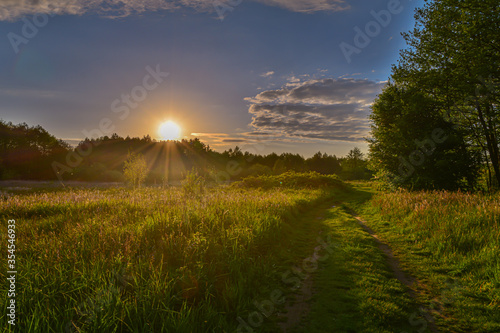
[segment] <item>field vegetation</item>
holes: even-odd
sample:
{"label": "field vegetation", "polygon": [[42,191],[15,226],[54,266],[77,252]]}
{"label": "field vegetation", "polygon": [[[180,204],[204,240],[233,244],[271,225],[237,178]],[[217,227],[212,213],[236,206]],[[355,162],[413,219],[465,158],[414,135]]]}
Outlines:
{"label": "field vegetation", "polygon": [[412,192],[400,190],[395,192],[378,193],[363,210],[370,224],[384,240],[388,242],[402,262],[406,270],[416,276],[422,283],[420,287],[421,302],[433,309],[434,316],[442,332],[500,332],[500,196],[441,191],[432,191]]}
{"label": "field vegetation", "polygon": [[[251,300],[265,289],[264,281],[273,279],[278,257],[274,255],[286,233],[281,232],[295,223],[297,215],[331,197],[335,191],[340,191],[342,183],[333,176],[307,175],[313,185],[303,190],[284,185],[266,190],[241,186],[207,188],[195,175],[184,182],[183,187],[163,189],[158,188],[124,189],[76,189],[11,196],[0,201],[0,215],[4,224],[9,219],[16,219],[16,252],[18,276],[18,329],[27,332],[219,332],[235,330],[238,324],[237,315],[251,307]],[[331,186],[319,188],[316,177],[332,177]],[[2,232],[2,251],[6,252],[7,236]],[[6,308],[7,298],[3,298],[2,307]],[[6,284],[2,284],[2,293],[6,293]],[[5,312],[0,316],[5,323]]]}

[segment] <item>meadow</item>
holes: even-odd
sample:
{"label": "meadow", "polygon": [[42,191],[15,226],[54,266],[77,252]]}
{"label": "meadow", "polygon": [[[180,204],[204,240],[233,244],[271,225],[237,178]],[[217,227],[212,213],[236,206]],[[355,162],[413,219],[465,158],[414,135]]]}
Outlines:
{"label": "meadow", "polygon": [[[16,219],[17,311],[16,330],[27,332],[225,332],[237,330],[237,315],[249,309],[254,298],[266,291],[266,280],[273,279],[278,258],[272,254],[282,241],[284,229],[293,224],[298,214],[331,197],[344,186],[335,176],[309,176],[323,179],[309,188],[299,188],[284,175],[265,190],[255,185],[206,187],[195,177],[181,187],[129,189],[71,189],[15,195],[0,200],[0,213],[3,229],[9,219]],[[3,254],[7,251],[7,234],[2,232],[1,245]],[[2,308],[7,308],[7,298],[2,298]],[[0,315],[0,322],[6,322],[4,310]],[[2,293],[7,293],[6,284],[2,284]],[[2,280],[7,277],[1,272]]]}
{"label": "meadow", "polygon": [[405,270],[419,279],[421,283],[417,288],[420,302],[431,308],[441,332],[500,332],[500,196],[457,192],[435,191],[412,192],[400,190],[395,192],[378,193],[364,208],[364,214],[371,225],[385,241],[389,243],[404,266]]}
{"label": "meadow", "polygon": [[[441,191],[441,192],[378,191],[368,182],[345,184],[333,175],[283,173],[277,176],[250,177],[230,185],[207,186],[200,177],[191,173],[181,186],[162,188],[76,188],[36,190],[0,198],[1,227],[7,230],[7,220],[16,219],[16,279],[17,325],[11,332],[289,332],[434,332],[433,326],[424,319],[421,308],[430,314],[440,332],[496,332],[500,329],[499,234],[500,196]],[[390,247],[405,273],[418,279],[413,296],[395,275],[375,240],[355,219],[359,214],[384,243]],[[7,254],[8,234],[1,233],[1,249]],[[0,292],[7,293],[8,284],[2,284]],[[0,322],[6,323],[6,313],[1,312]],[[7,298],[2,298],[2,308],[7,308]],[[267,307],[271,299],[277,300],[271,309]],[[318,244],[329,243],[318,253]]]}

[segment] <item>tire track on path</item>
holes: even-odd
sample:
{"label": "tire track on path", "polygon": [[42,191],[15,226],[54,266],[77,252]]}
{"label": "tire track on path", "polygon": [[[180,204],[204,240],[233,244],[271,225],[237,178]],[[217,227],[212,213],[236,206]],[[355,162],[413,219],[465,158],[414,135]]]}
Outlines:
{"label": "tire track on path", "polygon": [[[394,255],[392,249],[380,239],[373,229],[367,226],[366,222],[359,217],[351,213],[363,229],[373,237],[378,247],[386,256],[388,265],[389,265],[395,277],[402,283],[407,286],[408,293],[413,299],[417,300],[417,292],[415,286],[422,286],[422,283],[417,279],[411,275],[405,273],[402,269],[398,259]],[[431,314],[431,309],[424,306],[422,306],[423,311],[421,313],[429,325],[429,329],[433,332],[439,332],[435,323],[435,319]]]}

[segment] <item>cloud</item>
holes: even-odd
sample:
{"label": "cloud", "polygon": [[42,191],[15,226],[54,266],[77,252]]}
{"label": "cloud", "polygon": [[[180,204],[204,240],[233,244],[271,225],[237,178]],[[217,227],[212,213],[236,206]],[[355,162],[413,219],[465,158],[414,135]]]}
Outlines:
{"label": "cloud", "polygon": [[225,139],[223,140],[222,141],[222,142],[227,143],[243,143],[248,141],[244,139]]}
{"label": "cloud", "polygon": [[[1,0],[0,5],[0,21],[14,21],[26,15],[42,14],[59,15],[66,14],[77,15],[81,15],[88,12],[97,13],[103,16],[112,18],[123,17],[136,13],[141,13],[149,11],[166,10],[174,10],[185,7],[192,8],[198,11],[211,13],[215,11],[214,0]],[[268,5],[281,7],[296,12],[310,13],[320,11],[337,11],[347,9],[348,5],[345,4],[345,0],[254,0]],[[225,4],[233,9],[235,0],[218,0],[218,4]]]}
{"label": "cloud", "polygon": [[[191,136],[199,138],[204,142],[208,142],[211,146],[216,146],[214,147],[220,146],[224,144],[225,140],[231,140],[232,138],[226,133],[204,133],[199,132],[195,133],[191,133]],[[237,139],[239,138],[234,138]]]}
{"label": "cloud", "polygon": [[250,102],[249,112],[252,116],[251,126],[256,132],[279,133],[289,138],[298,138],[347,141],[351,142],[362,141],[368,134],[370,128],[368,117],[373,100],[382,89],[383,83],[373,81],[366,79],[340,78],[327,78],[297,82],[292,86],[286,85],[280,89],[263,91],[254,97],[246,98],[246,101]]}
{"label": "cloud", "polygon": [[[134,13],[141,13],[146,11],[165,10],[171,10],[179,7],[181,1],[149,0],[2,0],[0,7],[0,20],[7,20],[12,21],[26,15],[42,14],[57,15],[67,14],[76,15],[81,15],[87,12],[91,12],[100,14],[104,16],[113,17],[127,16]],[[196,6],[196,1],[192,4]]]}
{"label": "cloud", "polygon": [[262,77],[270,77],[276,73],[273,71],[269,71],[260,75]]}
{"label": "cloud", "polygon": [[345,10],[350,8],[350,7],[345,0],[257,0],[257,1],[268,5],[277,6],[296,12],[308,13],[312,13],[316,12],[323,11],[335,12]]}

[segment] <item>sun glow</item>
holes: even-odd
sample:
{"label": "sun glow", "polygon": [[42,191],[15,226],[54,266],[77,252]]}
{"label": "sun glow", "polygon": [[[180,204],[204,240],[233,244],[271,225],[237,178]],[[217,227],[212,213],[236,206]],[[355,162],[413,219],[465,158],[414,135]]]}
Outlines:
{"label": "sun glow", "polygon": [[168,121],[163,123],[159,126],[158,133],[160,134],[160,138],[163,140],[175,140],[180,139],[181,129],[177,124],[171,121]]}

